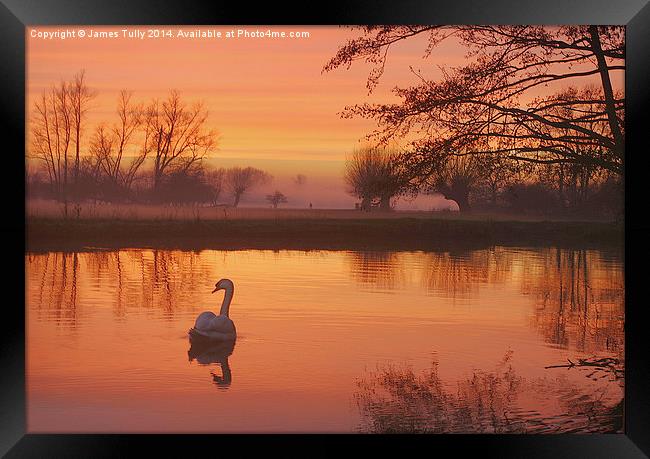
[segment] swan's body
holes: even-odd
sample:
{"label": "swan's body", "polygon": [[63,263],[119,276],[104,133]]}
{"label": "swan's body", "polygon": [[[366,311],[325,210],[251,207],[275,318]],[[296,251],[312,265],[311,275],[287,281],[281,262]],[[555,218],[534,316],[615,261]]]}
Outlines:
{"label": "swan's body", "polygon": [[221,307],[219,316],[210,311],[202,312],[197,318],[194,326],[189,332],[190,339],[195,342],[206,341],[206,342],[225,341],[233,341],[236,337],[236,330],[233,322],[229,317],[229,309],[234,293],[234,285],[232,281],[228,279],[221,279],[215,286],[213,293],[221,289],[225,290],[224,298]]}
{"label": "swan's body", "polygon": [[195,334],[208,339],[216,341],[223,341],[234,340],[236,336],[236,332],[234,324],[230,318],[224,315],[217,315],[210,311],[203,312],[197,317],[194,328],[190,331],[190,335],[193,339]]}

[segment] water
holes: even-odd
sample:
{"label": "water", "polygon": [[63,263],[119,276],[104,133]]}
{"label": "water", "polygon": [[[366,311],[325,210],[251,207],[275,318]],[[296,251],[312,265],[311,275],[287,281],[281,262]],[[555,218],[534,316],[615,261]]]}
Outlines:
{"label": "water", "polygon": [[[26,254],[28,432],[603,432],[620,431],[623,384],[624,273],[621,253],[610,251],[496,247],[484,250],[453,252],[230,251],[176,251],[141,249],[71,253]],[[211,294],[215,282],[225,276],[235,281],[235,293],[230,313],[239,334],[233,349],[215,349],[204,355],[188,355],[187,331],[200,311],[218,310],[224,293]],[[611,358],[612,365],[544,368],[585,359]]]}

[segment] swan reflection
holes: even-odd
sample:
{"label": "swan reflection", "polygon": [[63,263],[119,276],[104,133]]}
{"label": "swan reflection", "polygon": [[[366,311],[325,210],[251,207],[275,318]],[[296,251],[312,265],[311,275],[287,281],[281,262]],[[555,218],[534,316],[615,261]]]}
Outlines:
{"label": "swan reflection", "polygon": [[205,365],[218,364],[221,368],[221,375],[211,372],[214,383],[221,389],[226,389],[232,384],[232,372],[229,365],[228,358],[233,352],[236,341],[230,341],[207,344],[202,344],[192,343],[188,351],[188,357],[190,362],[196,360],[198,364]]}

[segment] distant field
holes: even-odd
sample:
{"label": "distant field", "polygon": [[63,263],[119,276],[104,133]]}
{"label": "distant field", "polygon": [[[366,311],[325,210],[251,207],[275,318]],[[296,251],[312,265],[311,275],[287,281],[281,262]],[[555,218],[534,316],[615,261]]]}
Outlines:
{"label": "distant field", "polygon": [[[180,206],[141,204],[116,204],[85,202],[76,207],[73,203],[68,204],[68,217],[73,219],[90,220],[174,220],[185,221],[208,220],[283,220],[306,219],[320,220],[341,219],[398,219],[402,218],[467,220],[478,221],[607,221],[600,219],[592,219],[538,215],[514,215],[506,213],[484,213],[479,211],[463,214],[456,211],[418,211],[364,212],[352,209],[301,209],[243,208],[199,206],[184,205]],[[27,200],[26,205],[26,216],[31,219],[59,219],[64,217],[64,205],[55,201],[37,200]]]}
{"label": "distant field", "polygon": [[486,247],[497,245],[514,246],[557,246],[577,248],[623,247],[623,223],[601,222],[519,220],[475,215],[444,214],[419,212],[369,213],[341,210],[317,210],[227,209],[225,214],[213,208],[200,209],[199,219],[188,208],[170,209],[142,206],[116,209],[112,212],[101,209],[105,213],[63,219],[55,213],[50,216],[32,216],[27,219],[27,250],[36,252],[58,250],[68,251],[143,247],[193,250],[212,249],[235,250],[243,249],[342,250],[447,250]]}

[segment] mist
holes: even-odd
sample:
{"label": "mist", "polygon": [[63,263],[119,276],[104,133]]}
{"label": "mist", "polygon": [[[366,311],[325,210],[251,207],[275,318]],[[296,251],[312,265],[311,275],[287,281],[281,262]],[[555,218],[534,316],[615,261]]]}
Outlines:
{"label": "mist", "polygon": [[[275,160],[251,158],[210,158],[204,162],[206,169],[238,167],[256,167],[272,175],[273,179],[268,183],[252,189],[243,196],[239,207],[270,207],[265,196],[277,190],[281,192],[288,198],[288,202],[280,207],[299,209],[309,208],[310,202],[314,208],[329,209],[354,209],[359,199],[347,193],[343,177],[345,161],[299,160]],[[455,201],[446,200],[439,194],[419,195],[415,198],[403,197],[394,200],[395,210],[431,211],[436,210],[459,210]],[[231,204],[232,198],[225,192],[220,196],[219,203]],[[296,178],[300,174],[305,177],[304,183],[298,184]]]}

